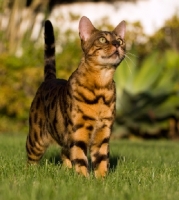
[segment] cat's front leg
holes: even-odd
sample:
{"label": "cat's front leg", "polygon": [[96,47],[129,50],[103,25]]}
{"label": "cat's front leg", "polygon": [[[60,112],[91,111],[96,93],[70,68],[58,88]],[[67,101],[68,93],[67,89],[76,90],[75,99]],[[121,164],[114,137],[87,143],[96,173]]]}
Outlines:
{"label": "cat's front leg", "polygon": [[86,177],[88,177],[89,176],[88,169],[87,149],[89,140],[89,136],[87,131],[85,127],[76,126],[73,130],[75,129],[76,130],[72,133],[71,134],[70,154],[70,159],[74,167],[76,172],[85,176]]}
{"label": "cat's front leg", "polygon": [[96,178],[105,177],[107,174],[109,166],[109,142],[111,131],[111,130],[109,127],[105,126],[105,127],[98,130],[95,134],[92,141],[90,149],[91,155],[92,165],[94,169],[95,176]]}

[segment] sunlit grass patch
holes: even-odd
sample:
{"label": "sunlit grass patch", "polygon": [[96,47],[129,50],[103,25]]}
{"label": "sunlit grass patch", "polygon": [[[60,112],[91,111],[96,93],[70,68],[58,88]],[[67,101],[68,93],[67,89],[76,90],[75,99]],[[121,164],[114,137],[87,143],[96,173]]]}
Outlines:
{"label": "sunlit grass patch", "polygon": [[72,170],[64,169],[61,165],[59,148],[56,146],[49,148],[42,160],[39,166],[26,167],[25,140],[25,135],[13,135],[15,136],[5,135],[0,135],[0,199],[5,200],[13,199],[14,200],[32,200],[36,199],[51,200],[62,199],[85,200],[102,199],[106,200],[129,199],[135,200],[160,199],[167,199],[173,200],[178,199],[179,193],[178,187],[179,177],[179,142],[163,141],[112,141],[110,146],[111,152],[110,160],[111,162],[109,173],[105,179],[95,179],[92,170],[89,179],[87,179],[78,175]]}

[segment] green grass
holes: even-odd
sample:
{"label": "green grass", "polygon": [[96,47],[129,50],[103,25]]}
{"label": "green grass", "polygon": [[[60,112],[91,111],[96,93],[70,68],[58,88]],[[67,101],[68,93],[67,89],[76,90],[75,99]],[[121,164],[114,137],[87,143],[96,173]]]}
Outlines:
{"label": "green grass", "polygon": [[43,159],[38,167],[26,167],[25,140],[25,135],[9,135],[0,135],[0,200],[37,200],[50,200],[68,200],[121,200],[125,199],[140,200],[149,200],[153,199],[170,200],[174,200],[179,198],[179,191],[178,187],[179,181],[179,142],[163,141],[111,141],[111,166],[109,174],[104,180],[96,180],[91,172],[89,180],[78,175],[72,170],[63,169],[59,161],[59,148],[55,146],[50,148],[46,153]]}

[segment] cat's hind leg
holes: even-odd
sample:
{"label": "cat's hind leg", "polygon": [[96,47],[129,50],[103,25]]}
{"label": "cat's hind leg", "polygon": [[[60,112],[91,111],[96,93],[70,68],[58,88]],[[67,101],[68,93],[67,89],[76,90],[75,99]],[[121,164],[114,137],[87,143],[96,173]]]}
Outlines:
{"label": "cat's hind leg", "polygon": [[34,126],[32,128],[31,126],[29,133],[27,137],[26,144],[26,148],[28,163],[31,164],[37,164],[43,155],[49,145],[50,141],[50,137],[49,139],[47,135],[46,137],[44,133],[41,132],[45,131],[42,129],[41,131],[40,127]]}
{"label": "cat's hind leg", "polygon": [[26,144],[26,148],[28,163],[35,164],[40,160],[47,148],[52,140],[50,135],[47,131],[45,123],[45,119],[43,113],[41,113],[33,109],[35,104],[34,102],[31,108],[29,119],[29,133],[27,137]]}
{"label": "cat's hind leg", "polygon": [[72,168],[72,164],[70,158],[70,151],[68,147],[62,147],[61,153],[61,157],[63,164],[63,166],[68,168]]}

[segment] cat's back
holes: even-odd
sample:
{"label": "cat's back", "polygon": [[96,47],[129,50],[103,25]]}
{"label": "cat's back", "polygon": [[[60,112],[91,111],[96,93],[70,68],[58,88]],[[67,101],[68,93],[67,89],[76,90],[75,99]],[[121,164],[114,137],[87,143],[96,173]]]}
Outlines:
{"label": "cat's back", "polygon": [[67,84],[67,80],[63,79],[50,79],[43,82],[42,83],[38,89],[34,99],[31,106],[31,110],[34,107],[38,108],[43,107],[44,110],[44,107],[50,107],[48,106],[54,107],[57,102],[63,100],[65,95],[65,89]]}
{"label": "cat's back", "polygon": [[55,90],[57,91],[62,88],[66,86],[67,80],[63,79],[47,79],[49,80],[45,80],[41,85],[39,88],[40,91],[43,92],[49,92],[54,89]]}

